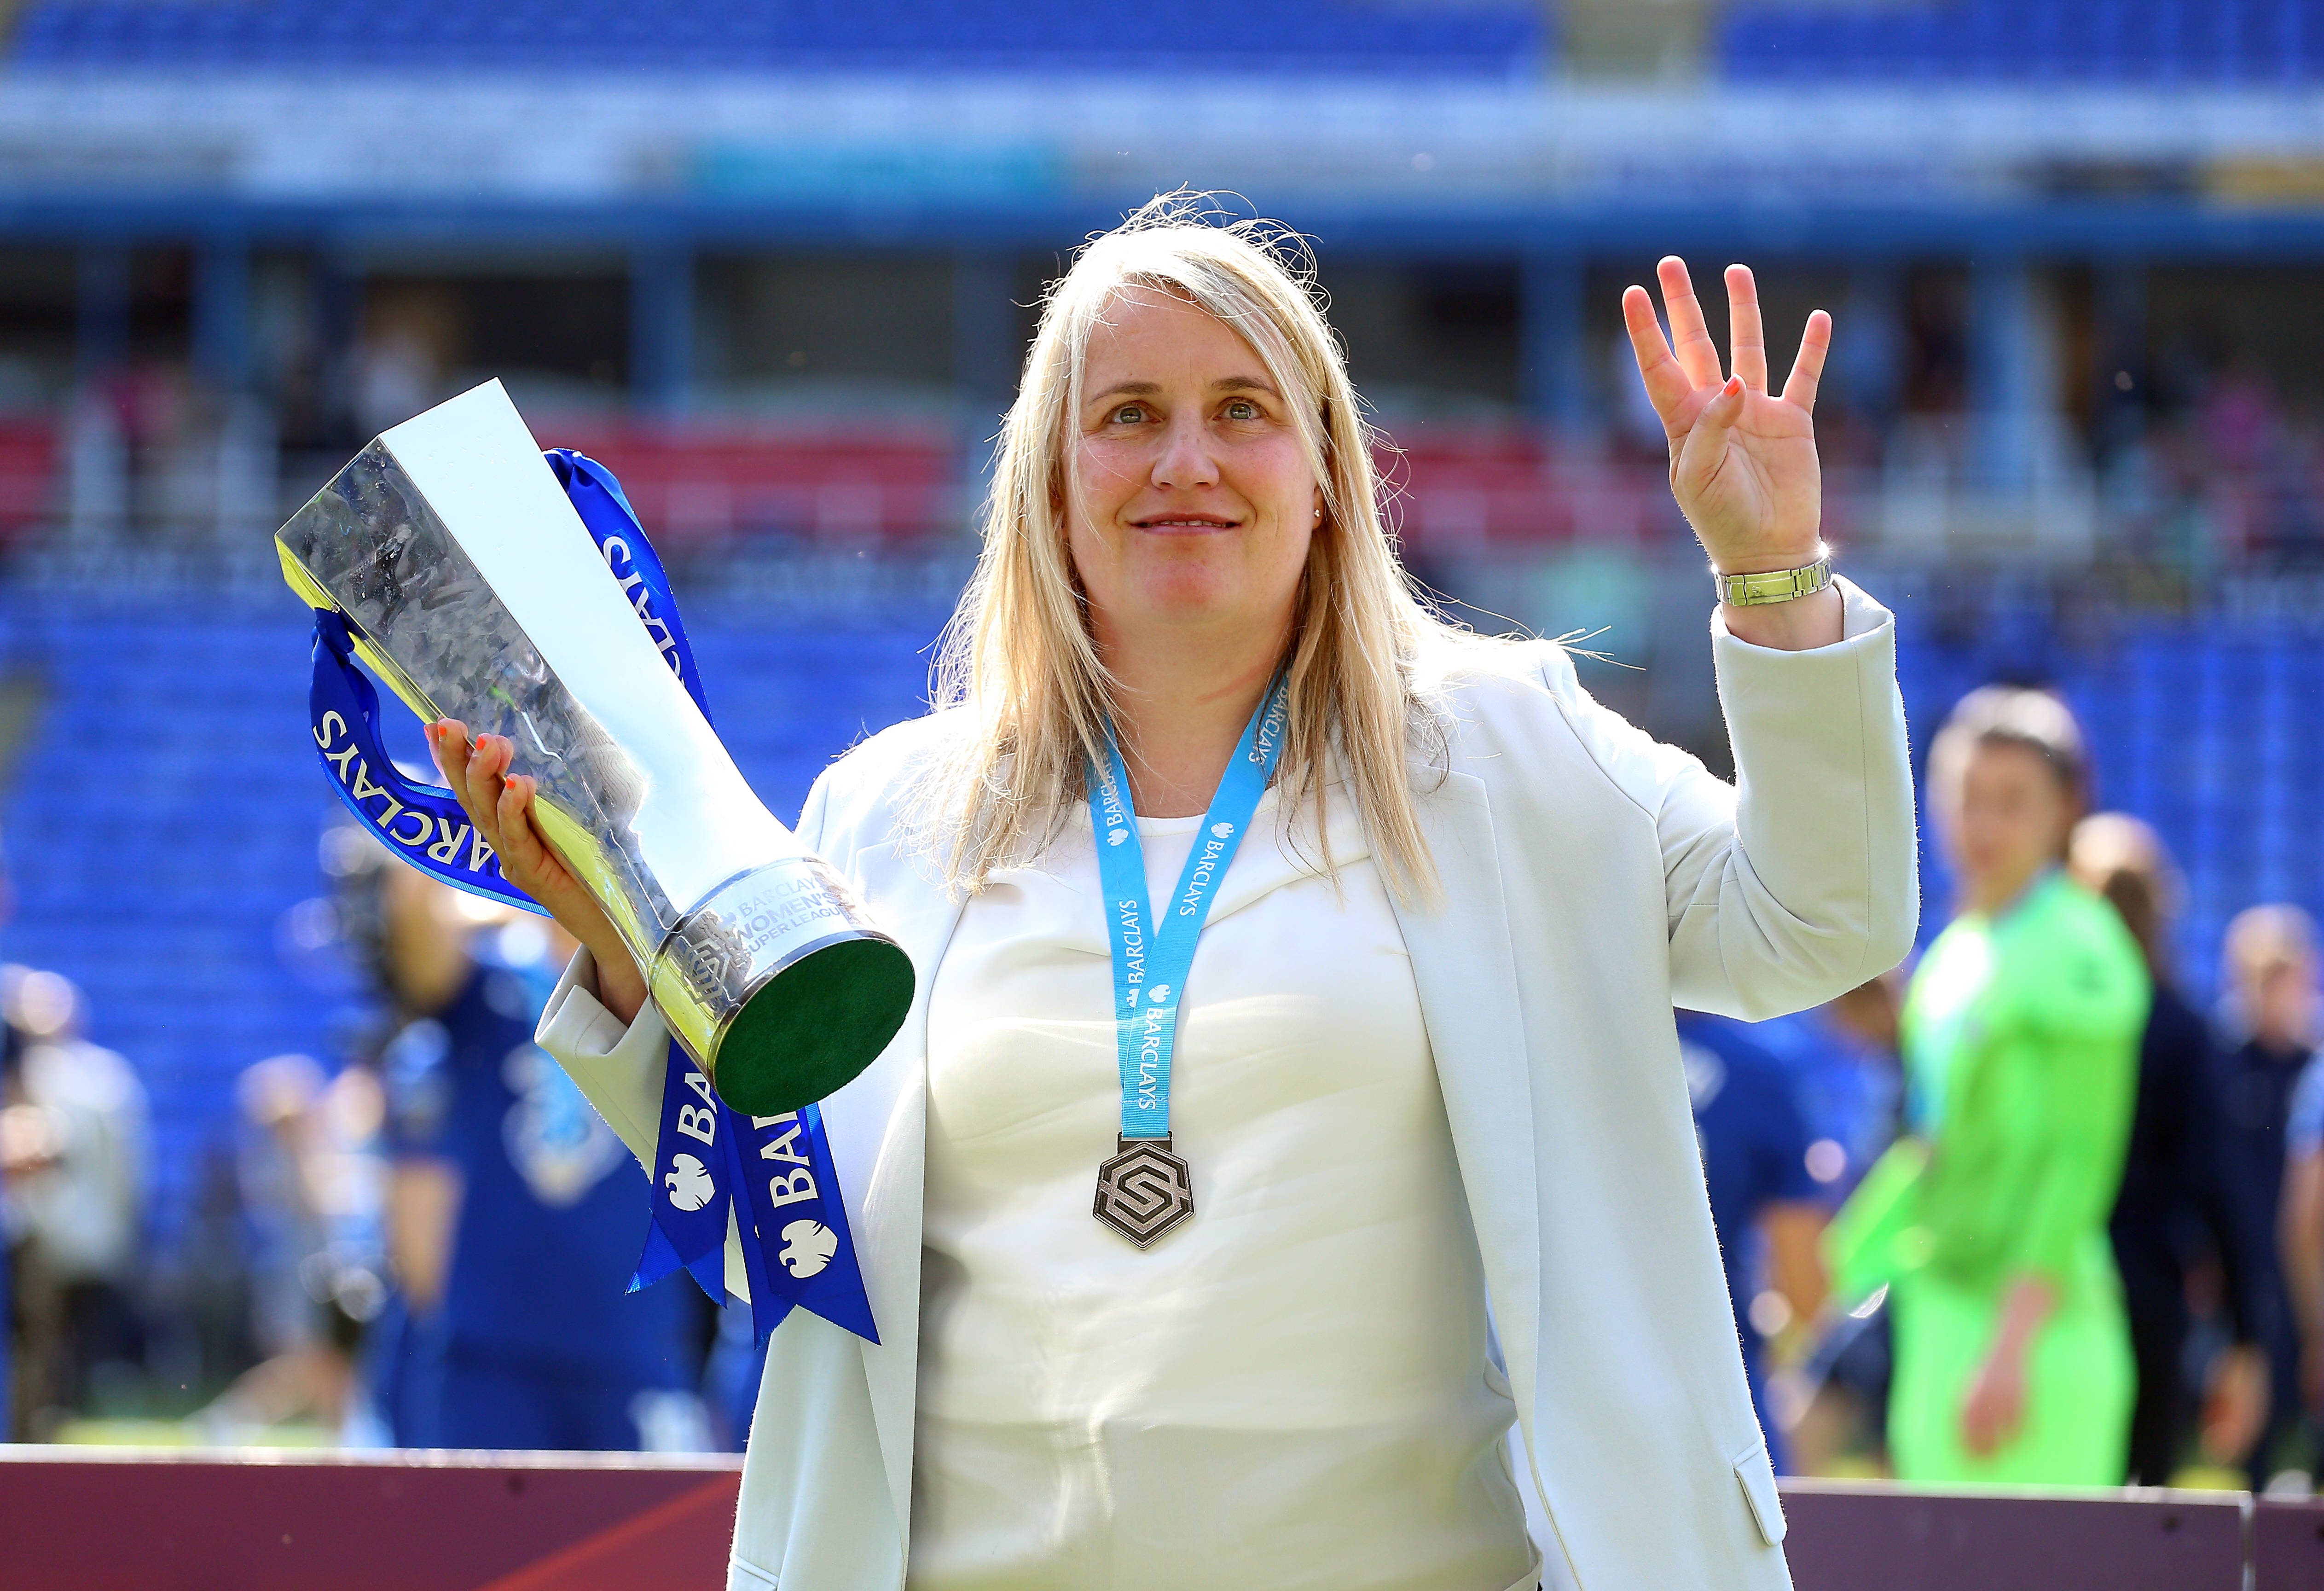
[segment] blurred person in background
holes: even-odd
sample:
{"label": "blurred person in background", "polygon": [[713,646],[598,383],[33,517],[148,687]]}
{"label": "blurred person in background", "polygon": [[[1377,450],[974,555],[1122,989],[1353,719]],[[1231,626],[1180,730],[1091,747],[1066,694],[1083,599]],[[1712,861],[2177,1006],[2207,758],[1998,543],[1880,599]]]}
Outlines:
{"label": "blurred person in background", "polygon": [[1818,1245],[1827,1215],[1809,1159],[1812,1139],[1784,1061],[1753,1037],[1750,1025],[1722,1017],[1680,1011],[1677,1022],[1682,1059],[1703,1162],[1706,1184],[1753,1401],[1777,1473],[1787,1473],[1787,1455],[1768,1401],[1765,1363],[1767,1342],[1794,1320],[1813,1320],[1823,1304],[1825,1279]]}
{"label": "blurred person in background", "polygon": [[[1891,1363],[1889,1321],[1882,1299],[1853,1311],[1811,1318],[1806,1356],[1769,1374],[1768,1401],[1797,1475],[1873,1473],[1885,1450]],[[1897,1027],[1904,977],[1893,970],[1794,1020],[1830,1065],[1838,1060],[1852,1069],[1854,1088],[1843,1109],[1821,1123],[1810,1112],[1810,1131],[1824,1128],[1837,1135],[1810,1142],[1805,1158],[1810,1175],[1820,1186],[1823,1214],[1896,1137],[1898,1127]],[[1761,1033],[1783,1024],[1758,1024]]]}
{"label": "blurred person in background", "polygon": [[143,1198],[149,1162],[147,1098],[125,1058],[83,1039],[85,1004],[78,987],[58,974],[12,967],[0,970],[0,1016],[5,1020],[5,1052],[0,1052],[0,1170],[5,1173],[5,1221],[11,1245],[18,1336],[14,1406],[21,1439],[46,1439],[72,1413],[90,1411],[107,1377],[135,1371],[143,1355],[136,1295]]}
{"label": "blurred person in background", "polygon": [[2246,1466],[2255,1491],[2270,1485],[2284,1438],[2300,1424],[2300,1332],[2282,1267],[2293,1233],[2278,1229],[2286,1207],[2286,1172],[2294,1092],[2316,1051],[2318,948],[2314,922],[2295,905],[2264,904],[2246,909],[2230,921],[2225,939],[2222,985],[2227,993],[2225,1022],[2235,1042],[2224,1050],[2220,1087],[2223,1170],[2254,1255],[2266,1267],[2267,1313],[2262,1327],[2273,1379],[2266,1421]]}
{"label": "blurred person in background", "polygon": [[291,1054],[270,1058],[247,1068],[237,1081],[238,1175],[251,1238],[252,1327],[263,1359],[194,1419],[208,1440],[226,1444],[248,1442],[260,1429],[304,1417],[348,1445],[377,1446],[385,1438],[354,1374],[358,1346],[386,1301],[382,1244],[383,1177],[379,1144],[385,1105],[375,1070],[357,1063],[329,1078],[311,1057]]}
{"label": "blurred person in background", "polygon": [[2131,1120],[2150,983],[2137,946],[2117,915],[2061,867],[2088,789],[2084,740],[2065,704],[2045,692],[1988,686],[1964,698],[1931,749],[1929,806],[1960,891],[1958,916],[1930,947],[1913,976],[1901,1022],[1909,1129],[1857,1189],[1833,1226],[1833,1266],[1851,1299],[1888,1285],[1895,1359],[1888,1438],[1896,1475],[1911,1482],[2114,1485],[2122,1477],[2136,1375],[2107,1229]]}
{"label": "blurred person in background", "polygon": [[2299,1339],[2299,1392],[2312,1442],[2324,1426],[2324,1059],[2311,1059],[2297,1085],[2287,1124],[2287,1159],[2280,1224],[2280,1244],[2285,1290],[2296,1323]]}
{"label": "blurred person in background", "polygon": [[2280,1243],[2284,1287],[2299,1332],[2299,1398],[2310,1419],[2311,1441],[2324,1427],[2324,1058],[2311,1059],[2296,1086],[2287,1124],[2287,1156],[2280,1219]]}
{"label": "blurred person in background", "polygon": [[689,1286],[670,1284],[627,1293],[643,1241],[650,1191],[644,1173],[563,1070],[531,1041],[535,1022],[573,945],[549,925],[460,893],[384,856],[379,871],[386,982],[406,1020],[382,1054],[391,1150],[387,1246],[409,1318],[393,1428],[403,1445],[486,1448],[687,1449],[710,1446],[698,1393],[697,1309]]}
{"label": "blurred person in background", "polygon": [[2269,1401],[2268,1325],[2274,1304],[2268,1255],[2253,1252],[2249,1225],[2238,1217],[2223,1168],[2218,1066],[2209,1027],[2179,991],[2168,966],[2169,929],[2181,896],[2179,879],[2158,836],[2145,823],[2120,813],[2098,813],[2081,820],[2071,837],[2068,865],[2075,880],[2112,904],[2139,945],[2152,982],[2152,999],[2140,1045],[2136,1101],[2110,1233],[2123,1288],[2137,1373],[2126,1476],[2132,1485],[2167,1485],[2181,1461],[2189,1411],[2185,1356],[2190,1326],[2188,1293],[2190,1272],[2208,1260],[2219,1266],[2232,1344],[2208,1366],[2200,1426],[2201,1456],[2209,1464],[2242,1465],[2260,1433]]}

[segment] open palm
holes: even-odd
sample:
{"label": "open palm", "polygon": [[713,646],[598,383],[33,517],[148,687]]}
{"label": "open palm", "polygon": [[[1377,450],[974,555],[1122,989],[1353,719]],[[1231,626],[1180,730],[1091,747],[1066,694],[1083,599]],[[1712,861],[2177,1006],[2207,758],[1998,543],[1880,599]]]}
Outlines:
{"label": "open palm", "polygon": [[1632,285],[1623,295],[1624,317],[1647,394],[1666,430],[1673,494],[1717,569],[1728,574],[1794,568],[1813,560],[1820,544],[1821,472],[1813,438],[1812,409],[1831,338],[1831,319],[1819,309],[1808,319],[1792,372],[1780,395],[1770,394],[1767,360],[1756,285],[1748,267],[1732,264],[1726,273],[1732,341],[1732,378],[1726,376],[1684,264],[1674,256],[1661,260],[1656,273],[1672,332],[1667,341],[1646,289]]}

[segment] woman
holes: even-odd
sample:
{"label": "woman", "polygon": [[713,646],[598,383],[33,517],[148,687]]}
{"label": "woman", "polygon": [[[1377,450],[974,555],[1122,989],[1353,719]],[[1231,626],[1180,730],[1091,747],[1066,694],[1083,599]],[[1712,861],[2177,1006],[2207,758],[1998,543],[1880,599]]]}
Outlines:
{"label": "woman", "polygon": [[1910,1482],[2118,1485],[2123,1474],[2135,1373],[2107,1229],[2131,1118],[2150,982],[2136,944],[2107,903],[2070,880],[2061,867],[2087,789],[2081,736],[2064,704],[2046,693],[1989,686],[1964,698],[1931,749],[1932,809],[1961,890],[1961,911],[1930,948],[1912,980],[1902,1019],[1909,1133],[1876,1166],[1833,1226],[1833,1255],[1845,1293],[1891,1284],[1895,1362],[1888,1437],[1896,1475]]}
{"label": "woman", "polygon": [[[772,1337],[737,1525],[732,1584],[749,1587],[1444,1587],[1782,1586],[1781,1516],[1727,1310],[1673,1031],[1672,1004],[1757,1017],[1816,1002],[1896,961],[1915,912],[1909,783],[1886,612],[1847,587],[1724,609],[1718,648],[1745,795],[1592,704],[1555,646],[1488,643],[1453,633],[1410,596],[1381,521],[1369,436],[1311,286],[1268,236],[1158,204],[1088,246],[1049,294],[997,466],[982,563],[947,640],[938,711],[861,745],[817,781],[798,833],[860,889],[921,974],[915,1011],[886,1054],[823,1105],[882,1345],[796,1312]],[[1674,486],[1720,571],[1736,576],[1817,564],[1819,486],[1809,413],[1830,326],[1814,316],[1784,395],[1771,394],[1750,275],[1729,272],[1737,374],[1726,381],[1680,262],[1661,266],[1675,354],[1640,289],[1624,305],[1647,384],[1669,425]],[[647,1156],[665,1032],[618,940],[535,836],[506,745],[444,723],[437,753],[511,870],[585,942],[541,1037]],[[1209,926],[1157,960],[1193,949],[1174,1068],[1123,1067],[1111,1011],[1144,992],[1116,907],[1191,895]],[[1141,1235],[1092,1218],[1098,1165],[1126,1151],[1184,1161],[1195,1204]],[[1524,1494],[1546,1509],[1545,1563],[1524,1527]]]}
{"label": "woman", "polygon": [[2265,1261],[2223,1174],[2218,1059],[2209,1025],[2179,992],[2171,975],[2168,942],[2181,891],[2176,869],[2153,828],[2123,813],[2100,812],[2082,819],[2072,831],[2068,865],[2073,879],[2113,906],[2140,949],[2152,985],[2150,1006],[2139,1045],[2138,1078],[2119,1187],[2109,1226],[2135,1368],[2135,1391],[2129,1428],[2127,1479],[2131,1485],[2167,1485],[2180,1466],[2186,1416],[2185,1377],[2190,1235],[2207,1241],[2219,1262],[2233,1341],[2212,1358],[2206,1377],[2200,1448],[2206,1463],[2243,1463],[2263,1426],[2270,1395],[2266,1334],[2273,1300]]}

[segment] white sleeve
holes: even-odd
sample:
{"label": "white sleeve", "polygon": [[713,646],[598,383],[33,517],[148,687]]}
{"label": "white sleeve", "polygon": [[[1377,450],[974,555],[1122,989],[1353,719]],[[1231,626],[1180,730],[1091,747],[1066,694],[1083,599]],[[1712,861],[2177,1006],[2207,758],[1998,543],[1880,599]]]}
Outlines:
{"label": "white sleeve", "polygon": [[[660,1109],[667,1072],[670,1033],[658,1009],[648,1000],[625,1029],[597,999],[597,970],[591,951],[578,948],[548,1002],[536,1032],[536,1042],[564,1068],[652,1178],[657,1156]],[[732,1212],[724,1262],[724,1281],[730,1295],[747,1300],[749,1290],[735,1216]]]}
{"label": "white sleeve", "polygon": [[1894,615],[1845,580],[1843,639],[1832,645],[1793,653],[1744,643],[1713,619],[1717,683],[1738,775],[1730,787],[1683,751],[1661,744],[1581,693],[1580,727],[1604,767],[1654,816],[1663,855],[1670,935],[1672,999],[1683,1007],[1756,1021],[1816,1005],[1891,969],[1908,953],[1920,914],[1914,794],[1903,708],[1895,680]]}
{"label": "white sleeve", "polygon": [[1755,1020],[1821,1003],[1890,970],[1909,952],[1920,914],[1911,757],[1895,674],[1894,616],[1851,583],[1843,582],[1843,640],[1831,646],[1791,653],[1738,641],[1714,616],[1714,649],[1719,691],[1737,766],[1731,819],[1722,844],[1690,846],[1671,858],[1671,899],[1684,905],[1673,931],[1674,992],[1692,1006]]}
{"label": "white sleeve", "polygon": [[600,1004],[595,956],[586,948],[578,948],[548,1002],[536,1031],[536,1042],[560,1063],[608,1124],[650,1174],[654,1162],[669,1032],[658,1010],[648,1001],[626,1029]]}

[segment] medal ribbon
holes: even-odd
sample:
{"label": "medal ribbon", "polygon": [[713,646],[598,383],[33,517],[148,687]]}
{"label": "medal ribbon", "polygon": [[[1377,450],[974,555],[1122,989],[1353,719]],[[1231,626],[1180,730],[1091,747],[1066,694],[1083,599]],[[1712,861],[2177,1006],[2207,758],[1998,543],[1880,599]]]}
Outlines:
{"label": "medal ribbon", "polygon": [[1111,940],[1119,1068],[1121,1092],[1120,1137],[1157,1141],[1170,1136],[1170,1084],[1176,1031],[1195,947],[1216,893],[1270,780],[1283,738],[1288,679],[1278,675],[1249,723],[1229,763],[1170,898],[1157,919],[1148,909],[1144,860],[1123,758],[1109,725],[1108,766],[1093,772],[1089,799]]}
{"label": "medal ribbon", "polygon": [[[715,1303],[724,1300],[724,1251],[731,1217],[740,1235],[757,1339],[761,1343],[796,1306],[878,1342],[826,1135],[816,1105],[773,1118],[744,1118],[717,1096],[707,1077],[673,1038],[669,1044],[654,1170],[650,1224],[630,1290],[634,1291],[684,1268]],[[455,887],[537,913],[542,909],[500,874],[496,856],[472,828],[450,790],[405,780],[395,769],[378,735],[378,692],[355,661],[351,634],[342,615],[318,610],[309,708],[315,743],[338,796],[362,824],[412,865]],[[554,449],[545,458],[647,632],[707,722],[711,714],[666,572],[613,474],[577,451]]]}

